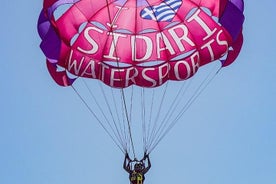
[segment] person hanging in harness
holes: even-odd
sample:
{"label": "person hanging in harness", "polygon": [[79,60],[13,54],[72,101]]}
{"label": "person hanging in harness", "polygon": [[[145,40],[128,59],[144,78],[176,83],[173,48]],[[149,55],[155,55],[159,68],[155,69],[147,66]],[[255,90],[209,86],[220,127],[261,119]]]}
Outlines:
{"label": "person hanging in harness", "polygon": [[[143,184],[144,180],[145,180],[145,176],[143,176],[147,173],[151,166],[151,161],[150,163],[149,155],[145,153],[143,159],[141,160],[140,161],[135,158],[134,160],[131,160],[128,154],[129,153],[126,153],[124,162],[123,167],[129,174],[129,179],[131,184]],[[147,161],[147,166],[146,166],[145,162],[146,163]],[[134,168],[133,166],[134,163]]]}

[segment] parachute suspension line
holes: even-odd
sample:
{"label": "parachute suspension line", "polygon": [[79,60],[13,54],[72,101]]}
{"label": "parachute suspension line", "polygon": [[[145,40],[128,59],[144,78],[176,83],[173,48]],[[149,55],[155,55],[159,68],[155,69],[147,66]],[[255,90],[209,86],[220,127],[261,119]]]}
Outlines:
{"label": "parachute suspension line", "polygon": [[[157,130],[158,121],[160,117],[161,110],[163,105],[168,85],[168,82],[166,82],[165,87],[163,92],[164,92],[162,97],[161,102],[159,105],[159,109],[155,118],[155,120],[153,124],[154,124],[152,128],[152,130],[150,134],[149,138],[147,142],[148,142],[146,146],[146,149],[149,150],[150,146],[151,145],[152,145],[154,139],[155,139],[157,135],[156,128]],[[159,24],[157,24],[158,28],[159,28],[161,37],[163,41],[164,45],[166,45],[165,40],[164,42],[165,38],[164,35],[162,31],[162,29]],[[167,58],[170,58],[170,56],[168,52],[166,52]],[[157,21],[158,18],[155,13],[154,15]],[[152,100],[152,107],[153,107],[154,100],[153,102]],[[152,7],[151,6],[151,10],[154,11]],[[148,0],[145,1],[149,4]],[[150,122],[149,126],[150,128],[150,124],[151,124]],[[154,109],[151,109],[151,110],[152,111]],[[170,7],[171,9],[171,6]],[[150,130],[149,131],[150,133]]]}
{"label": "parachute suspension line", "polygon": [[135,87],[133,86],[130,88],[132,89],[131,94],[131,103],[132,101],[130,108],[131,112],[133,112],[133,100],[135,99],[134,96],[134,91]]}
{"label": "parachute suspension line", "polygon": [[200,95],[208,86],[213,80],[219,72],[220,71],[222,67],[221,67],[214,72],[215,67],[201,83],[196,90],[196,91],[188,101],[184,107],[182,108],[180,112],[176,117],[170,124],[163,134],[159,136],[159,137],[155,143],[151,148],[149,152],[150,154],[156,147],[164,138],[169,132],[176,124],[189,108],[195,101]]}
{"label": "parachute suspension line", "polygon": [[132,114],[133,110],[133,94],[134,96],[133,90],[133,86],[131,86],[130,88],[129,86],[129,90],[131,88],[130,98],[129,96],[130,99],[128,100],[130,101],[128,105],[129,105],[128,110],[129,108],[129,114],[128,114],[130,122],[132,122],[132,118],[134,117],[132,117],[133,113]]}
{"label": "parachute suspension line", "polygon": [[[107,120],[108,123],[110,127],[116,136],[119,141],[120,139],[121,144],[124,148],[126,151],[126,147],[124,147],[125,145],[125,141],[123,141],[122,135],[119,131],[119,129],[117,123],[116,123],[114,115],[111,109],[111,104],[110,104],[105,91],[103,88],[103,86],[99,83],[98,83],[104,98],[106,106],[108,107],[108,110],[112,118],[112,121],[114,126],[116,130],[115,132],[114,128],[111,125],[109,121]],[[114,97],[113,99],[114,104],[116,111],[116,112],[119,112],[118,111],[116,107],[116,103],[114,101]],[[117,113],[117,117],[119,120],[119,116],[118,113]],[[113,95],[113,92],[111,88],[112,93]]]}
{"label": "parachute suspension line", "polygon": [[[159,127],[156,133],[155,134],[154,139],[151,140],[151,143],[149,147],[152,147],[152,145],[156,144],[154,143],[160,136],[164,130],[168,125],[169,120],[173,117],[176,112],[175,110],[180,102],[182,101],[180,100],[178,100],[181,93],[183,97],[184,95],[187,91],[190,85],[185,85],[187,84],[187,80],[181,87],[178,91],[177,95],[174,98],[173,102],[171,104],[169,109],[166,113],[166,114],[161,122]],[[165,4],[167,4],[171,9],[171,6],[165,2]],[[188,84],[191,84],[189,80]],[[184,87],[184,86],[186,86],[185,90]],[[161,36],[163,37],[162,33]],[[173,8],[172,9],[173,11]]]}
{"label": "parachute suspension line", "polygon": [[71,86],[73,90],[82,102],[86,107],[91,114],[97,121],[105,131],[107,134],[112,140],[119,149],[124,153],[124,149],[123,149],[112,135],[104,125],[102,121],[101,122],[99,118],[96,114],[84,99],[81,95],[76,89],[76,88],[73,87],[75,86]]}
{"label": "parachute suspension line", "polygon": [[124,118],[121,119],[120,117],[124,117],[124,112],[121,110],[122,115],[120,116],[118,110],[119,107],[117,107],[116,99],[115,98],[114,92],[111,87],[112,98],[114,103],[114,104],[117,116],[118,121],[117,121],[120,127],[121,135],[124,139],[125,151],[127,152],[128,145],[127,136],[125,125],[125,123],[123,122],[125,122]]}
{"label": "parachute suspension line", "polygon": [[180,97],[180,96],[184,96],[186,92],[187,92],[189,88],[191,83],[190,81],[185,81],[187,82],[184,82],[180,89],[179,89],[177,94],[174,99],[169,108],[169,110],[164,117],[163,121],[162,122],[163,126],[161,127],[164,127],[163,129],[165,128],[166,122],[173,117],[174,112],[176,112],[176,110],[181,101],[177,99],[181,98]]}
{"label": "parachute suspension line", "polygon": [[202,93],[209,85],[213,80],[219,72],[220,71],[222,67],[221,67],[214,72],[212,71],[215,69],[213,69],[201,84],[198,88],[198,89],[194,95],[189,99],[189,103],[184,107],[183,108],[181,112],[175,119],[174,122],[174,124],[180,119],[187,110]]}
{"label": "parachute suspension line", "polygon": [[151,145],[157,134],[158,122],[163,105],[167,90],[168,85],[168,81],[165,85],[165,87],[164,87],[161,99],[157,113],[155,119],[153,123],[153,125],[151,133],[147,147],[147,150],[149,150],[149,146]]}
{"label": "parachute suspension line", "polygon": [[[136,157],[132,134],[131,127],[130,119],[128,115],[129,115],[128,112],[126,103],[126,99],[124,91],[124,89],[122,88],[120,89],[123,102],[124,112],[125,112],[125,116],[128,126],[128,133],[130,138],[131,146],[134,157]],[[108,13],[110,24],[110,28],[112,33],[113,31],[113,27],[116,20],[116,18],[115,17],[113,21],[111,18],[111,15],[108,0],[106,0],[107,10],[108,8]],[[112,38],[112,43],[114,48],[114,52],[116,56],[118,56],[117,51],[116,45],[114,37]],[[119,61],[117,57],[117,65],[119,69]],[[122,78],[121,75],[120,71],[119,73],[119,77]],[[124,7],[127,1],[126,1],[122,7]],[[118,11],[122,11],[122,9],[119,9]],[[119,12],[118,13],[119,16]]]}
{"label": "parachute suspension line", "polygon": [[[130,97],[128,96],[130,99],[129,103],[125,102],[124,101],[123,95],[120,95],[121,99],[121,111],[123,119],[123,123],[122,123],[124,130],[124,134],[126,142],[127,148],[128,148],[127,153],[131,152],[132,147],[131,140],[129,132],[128,122],[132,122],[132,118],[133,104],[133,86],[132,86],[128,89],[132,88],[131,89]],[[126,111],[125,108],[125,106],[127,107],[126,109],[130,109]],[[126,118],[129,117],[129,119]],[[121,89],[120,92],[121,94]]]}
{"label": "parachute suspension line", "polygon": [[150,140],[149,137],[150,139],[150,133],[152,122],[153,111],[155,98],[155,91],[152,87],[152,89],[151,92],[152,90],[150,101],[150,109],[148,124],[147,123],[148,127],[147,125],[146,135],[147,135],[145,147],[145,153],[147,153],[148,148]]}
{"label": "parachute suspension line", "polygon": [[119,90],[119,96],[118,96],[120,101],[119,102],[117,101],[118,105],[119,104],[118,106],[120,110],[121,114],[120,113],[121,118],[118,123],[121,124],[122,124],[123,128],[123,132],[125,140],[125,144],[127,149],[126,148],[126,153],[128,153],[132,150],[130,149],[131,147],[131,142],[129,136],[127,124],[127,121],[125,117],[126,117],[126,113],[124,107],[123,98],[121,94],[121,90]]}
{"label": "parachute suspension line", "polygon": [[[134,97],[133,99],[134,93],[134,89],[132,85],[131,87],[131,92],[130,97],[129,101],[130,99],[129,105],[129,109],[128,114],[129,112],[128,116],[129,118],[129,122],[132,122],[133,108],[133,101]],[[131,134],[128,133],[129,131],[125,131],[126,138],[128,135],[128,144],[129,142],[131,145],[132,140],[131,142],[132,138],[131,140],[129,135]],[[122,110],[123,108],[122,112],[124,112],[124,105],[123,105],[124,103],[122,103]],[[131,151],[130,149],[130,145],[129,148],[129,152]],[[125,124],[123,125],[128,125],[128,122],[127,124],[123,123]],[[125,117],[125,115],[122,116]],[[123,102],[123,100],[121,101]],[[128,128],[126,129],[128,130]]]}
{"label": "parachute suspension line", "polygon": [[106,121],[113,133],[124,149],[125,149],[124,144],[124,142],[122,138],[120,133],[119,132],[118,128],[115,122],[113,114],[110,108],[110,105],[109,105],[105,94],[102,88],[102,85],[99,84],[99,81],[98,83],[99,85],[105,100],[105,102],[108,108],[112,118],[114,126],[116,130],[116,132],[114,129],[110,123],[110,122],[105,114],[103,109],[95,96],[92,92],[90,88],[86,82],[84,81],[86,80],[82,80],[86,88],[87,88],[90,95],[93,99],[98,108]]}
{"label": "parachute suspension line", "polygon": [[[150,138],[150,144],[148,146],[149,154],[152,151],[163,138],[161,137],[166,137],[164,136],[170,131],[165,131],[164,135],[162,136],[162,132],[164,131],[168,125],[167,124],[172,117],[173,117],[174,111],[170,109],[171,111],[171,115],[167,117],[166,115],[162,122],[163,123],[160,123],[164,125],[159,126],[158,131],[156,132],[156,128],[154,128],[155,130],[154,130],[152,135],[154,135],[153,138]],[[162,101],[160,107],[160,109],[162,105],[164,100],[165,94],[163,94]],[[163,126],[162,130],[159,134],[159,131],[162,126]],[[162,33],[161,36],[163,39],[164,41],[164,37]],[[158,115],[158,118],[160,115],[160,110],[157,115]],[[181,103],[180,102],[180,100],[179,100],[177,104]],[[177,107],[177,105],[176,105],[174,109],[178,108]],[[159,26],[159,30],[163,30],[160,28]],[[169,125],[169,128],[166,129],[170,129],[169,130],[171,129]],[[168,82],[166,85],[166,89],[167,87]],[[164,119],[168,119],[167,121]],[[173,105],[174,104],[170,105],[173,106]],[[185,93],[186,89],[184,92]],[[165,90],[164,92],[166,92]],[[161,138],[159,138],[160,136]],[[177,101],[177,98],[176,99]],[[156,125],[156,122],[155,123]]]}
{"label": "parachute suspension line", "polygon": [[[155,140],[152,140],[151,145],[148,146],[151,147],[154,143],[156,140],[156,138],[160,136],[160,134],[162,134],[168,125],[167,122],[172,118],[176,111],[176,109],[181,102],[181,100],[179,100],[180,96],[184,96],[186,92],[187,92],[189,87],[191,83],[190,81],[185,81],[181,87],[178,91],[176,97],[175,95],[174,99],[170,105],[169,109],[166,113],[162,121],[161,122],[156,134],[155,138]],[[192,80],[191,78],[190,80]]]}
{"label": "parachute suspension line", "polygon": [[142,122],[142,126],[143,142],[143,150],[145,154],[147,151],[146,145],[147,143],[147,134],[146,119],[146,111],[145,96],[145,90],[143,87],[141,90],[141,105],[142,111],[141,109]]}
{"label": "parachute suspension line", "polygon": [[[148,130],[146,126],[147,125],[146,120],[146,102],[145,91],[145,87],[139,87],[140,91],[140,96],[141,114],[141,120],[138,121],[141,121],[142,131],[143,149],[144,153],[148,152],[147,151],[146,147],[147,141],[147,130]],[[137,49],[145,50],[145,46],[144,45],[140,45],[140,46],[138,49],[136,44],[133,45],[134,49],[134,58],[135,62],[137,59]],[[139,12],[138,11],[138,1],[136,1],[135,16],[135,21],[137,22],[139,21],[138,16]],[[136,42],[137,34],[137,24],[135,24],[135,29],[134,34],[135,40]],[[140,26],[143,26],[142,22]]]}
{"label": "parachute suspension line", "polygon": [[124,92],[124,91],[125,90],[121,89],[122,98],[123,102],[123,107],[125,112],[125,116],[127,121],[128,129],[129,136],[131,143],[132,150],[134,158],[136,158],[135,151],[134,143],[133,140],[131,127],[130,123],[131,125],[130,121],[127,108],[125,95]]}

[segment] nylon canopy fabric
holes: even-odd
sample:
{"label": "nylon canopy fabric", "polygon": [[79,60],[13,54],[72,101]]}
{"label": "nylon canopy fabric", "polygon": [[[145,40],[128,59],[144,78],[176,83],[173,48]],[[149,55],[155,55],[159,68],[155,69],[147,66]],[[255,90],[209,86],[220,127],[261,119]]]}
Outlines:
{"label": "nylon canopy fabric", "polygon": [[[61,86],[71,86],[76,94],[93,117],[93,122],[97,121],[123,153],[131,153],[135,159],[140,142],[144,153],[151,153],[177,122],[186,120],[183,116],[189,108],[222,68],[231,65],[239,55],[243,42],[242,28],[244,20],[244,7],[243,0],[101,0],[44,0],[43,7],[38,20],[38,32],[42,40],[40,46],[45,56],[48,70],[55,82]],[[213,67],[213,63],[219,66]]]}
{"label": "nylon canopy fabric", "polygon": [[[244,20],[242,0],[181,0],[120,0],[114,1],[72,0],[44,0],[43,8],[38,23],[38,31],[42,39],[41,48],[47,59],[47,66],[52,77],[60,86],[70,86],[77,77],[91,78],[100,80],[108,86],[116,88],[124,88],[133,85],[144,87],[157,87],[169,80],[181,81],[186,80],[193,76],[200,67],[221,58],[222,66],[229,66],[239,54],[242,44],[242,25]],[[71,5],[59,17],[54,14],[65,5]],[[75,75],[76,77],[69,77],[68,73]]]}

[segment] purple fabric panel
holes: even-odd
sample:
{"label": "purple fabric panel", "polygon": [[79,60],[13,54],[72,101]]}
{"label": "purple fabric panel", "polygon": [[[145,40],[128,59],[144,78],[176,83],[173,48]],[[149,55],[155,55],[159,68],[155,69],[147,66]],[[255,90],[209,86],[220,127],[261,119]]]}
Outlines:
{"label": "purple fabric panel", "polygon": [[68,86],[72,85],[75,80],[76,79],[73,79],[69,78],[66,72],[67,71],[57,71],[57,65],[52,63],[47,60],[47,67],[49,72],[51,76],[58,85],[63,86]]}
{"label": "purple fabric panel", "polygon": [[232,49],[234,50],[229,50],[227,57],[225,60],[221,60],[222,64],[222,67],[225,67],[233,63],[238,56],[241,50],[243,43],[243,36],[241,31],[236,41],[232,44]]}
{"label": "purple fabric panel", "polygon": [[55,32],[52,27],[50,27],[45,37],[45,39],[43,39],[40,45],[41,48],[46,57],[50,59],[58,60],[58,59],[60,52],[61,41],[60,40]]}
{"label": "purple fabric panel", "polygon": [[[122,5],[126,3],[126,0],[117,0],[116,3]],[[137,1],[140,2],[140,0]]]}
{"label": "purple fabric panel", "polygon": [[[138,8],[139,6],[150,5],[147,0],[137,0],[137,4]],[[124,5],[125,4],[127,0],[118,0],[115,2],[121,5]]]}
{"label": "purple fabric panel", "polygon": [[240,31],[241,31],[244,18],[243,12],[232,3],[230,1],[226,6],[223,14],[219,21],[228,31],[232,37],[233,40],[235,41],[239,35]]}
{"label": "purple fabric panel", "polygon": [[232,3],[233,4],[242,12],[244,11],[244,1],[242,0],[230,0]]}
{"label": "purple fabric panel", "polygon": [[58,37],[58,36],[54,30],[50,25],[50,23],[49,21],[42,11],[39,18],[38,23],[38,31],[42,41],[40,45],[41,48],[46,57],[50,59],[51,61],[56,60],[58,59],[60,51],[61,40]]}
{"label": "purple fabric panel", "polygon": [[44,15],[44,11],[42,10],[39,17],[37,25],[37,28],[40,38],[43,39],[47,33],[48,30],[50,26],[50,24],[48,20]]}
{"label": "purple fabric panel", "polygon": [[46,21],[48,22],[44,22],[38,25],[38,32],[41,39],[45,39],[44,38],[46,35],[50,26],[50,22]]}

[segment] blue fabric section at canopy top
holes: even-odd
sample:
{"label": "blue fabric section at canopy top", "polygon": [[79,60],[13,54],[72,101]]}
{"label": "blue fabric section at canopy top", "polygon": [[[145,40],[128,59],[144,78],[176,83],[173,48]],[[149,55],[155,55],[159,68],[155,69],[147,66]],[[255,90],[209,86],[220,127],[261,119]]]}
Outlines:
{"label": "blue fabric section at canopy top", "polygon": [[[137,6],[139,6],[148,5],[148,4],[147,0],[137,0]],[[128,0],[119,0],[115,2],[119,4],[121,5],[125,4],[127,1]]]}
{"label": "blue fabric section at canopy top", "polygon": [[149,6],[143,9],[140,14],[142,18],[149,19],[149,20],[166,21],[171,21],[174,17],[176,14],[182,3],[182,1],[180,0],[166,0],[161,3],[161,4],[154,6]]}

